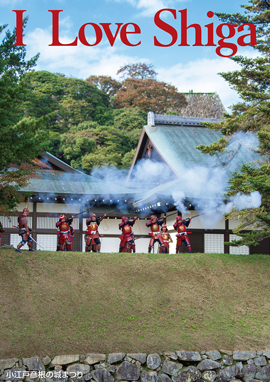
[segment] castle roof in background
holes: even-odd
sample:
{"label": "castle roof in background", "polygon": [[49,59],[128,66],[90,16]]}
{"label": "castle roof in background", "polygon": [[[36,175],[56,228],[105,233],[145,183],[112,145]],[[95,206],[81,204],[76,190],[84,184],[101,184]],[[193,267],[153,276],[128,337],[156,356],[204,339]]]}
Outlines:
{"label": "castle roof in background", "polygon": [[214,93],[193,93],[193,90],[188,93],[184,93],[187,101],[187,105],[181,109],[180,114],[183,116],[190,117],[190,116],[194,117],[203,118],[222,118],[226,111],[222,103],[218,94]]}
{"label": "castle roof in background", "polygon": [[107,195],[129,195],[134,194],[134,189],[115,183],[110,183],[98,178],[85,174],[80,174],[64,173],[59,171],[39,170],[38,169],[36,177],[31,178],[28,185],[19,191],[30,192],[37,194],[52,194],[56,196],[72,195],[75,197],[86,195],[92,196]]}
{"label": "castle roof in background", "polygon": [[[148,115],[148,125],[144,126],[137,149],[130,171],[129,175],[132,179],[132,171],[135,165],[139,160],[148,159],[166,164],[171,177],[167,177],[161,174],[160,179],[160,186],[147,191],[140,200],[153,202],[155,198],[154,195],[166,195],[173,188],[181,189],[181,178],[185,169],[193,169],[197,167],[208,168],[222,166],[231,171],[239,170],[243,163],[252,162],[256,162],[261,159],[260,155],[251,148],[250,149],[243,145],[241,139],[236,140],[233,144],[230,145],[226,152],[214,157],[203,153],[195,147],[202,145],[209,145],[222,137],[221,132],[210,128],[206,127],[205,123],[220,123],[222,119],[201,118],[177,116],[165,115],[157,115],[150,112]],[[134,206],[139,205],[136,202]]]}
{"label": "castle roof in background", "polygon": [[152,158],[153,160],[162,161],[166,163],[176,176],[181,178],[181,173],[184,167],[188,168],[196,166],[212,166],[216,165],[231,166],[233,160],[233,166],[232,171],[239,169],[242,164],[248,162],[260,160],[260,155],[252,150],[247,150],[246,147],[241,147],[241,141],[225,153],[215,158],[198,150],[196,147],[200,145],[209,145],[222,137],[221,132],[216,130],[205,127],[205,122],[218,123],[222,121],[221,119],[202,118],[187,117],[166,115],[159,115],[152,113],[148,113],[148,125],[144,126],[134,159],[131,167],[130,174],[137,161],[144,158]]}
{"label": "castle roof in background", "polygon": [[146,187],[142,190],[141,187],[134,187],[133,183],[123,182],[123,179],[117,179],[114,181],[109,181],[93,176],[85,174],[73,168],[48,152],[45,152],[43,156],[40,156],[33,161],[34,166],[37,167],[36,176],[31,178],[26,186],[20,189],[21,192],[28,192],[40,200],[71,198],[75,200],[84,196],[90,200],[101,199],[106,199],[106,201],[117,198],[125,200],[126,199],[131,201],[145,191]]}

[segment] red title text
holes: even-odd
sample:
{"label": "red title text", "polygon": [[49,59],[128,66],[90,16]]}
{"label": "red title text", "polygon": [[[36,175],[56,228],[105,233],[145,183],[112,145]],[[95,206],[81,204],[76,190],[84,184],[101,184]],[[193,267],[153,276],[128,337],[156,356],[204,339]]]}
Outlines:
{"label": "red title text", "polygon": [[[161,47],[170,47],[176,45],[180,47],[197,46],[216,47],[215,52],[222,57],[230,57],[236,54],[239,46],[243,47],[248,45],[253,46],[257,44],[256,37],[256,29],[255,25],[251,23],[247,23],[240,25],[235,25],[227,23],[220,24],[215,28],[213,22],[202,26],[196,23],[188,25],[187,16],[187,9],[179,10],[169,9],[160,9],[154,16],[154,22],[159,31],[159,36],[153,36],[154,46]],[[92,47],[97,45],[107,39],[110,45],[114,46],[117,36],[125,46],[133,47],[141,45],[141,28],[135,23],[109,23],[85,23],[79,29],[78,34],[73,41],[66,43],[61,42],[59,26],[60,20],[60,13],[64,10],[49,10],[52,14],[52,42],[48,46],[77,46],[79,42],[86,46]],[[16,14],[16,41],[15,46],[26,46],[23,41],[23,14],[27,10],[13,10]],[[176,20],[177,25],[166,22],[162,19],[166,15]],[[213,11],[209,11],[206,16],[211,19],[214,15]],[[193,39],[193,45],[188,42],[188,37]],[[86,34],[86,28],[91,37],[87,39]],[[206,41],[203,42],[202,34],[206,35]],[[213,41],[218,38],[217,44]],[[234,41],[230,40],[234,37]]]}

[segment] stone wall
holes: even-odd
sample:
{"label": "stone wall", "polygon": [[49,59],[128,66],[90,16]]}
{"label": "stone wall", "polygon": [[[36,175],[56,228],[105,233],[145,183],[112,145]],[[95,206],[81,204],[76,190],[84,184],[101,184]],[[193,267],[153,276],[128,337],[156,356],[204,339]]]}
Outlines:
{"label": "stone wall", "polygon": [[93,353],[84,355],[59,355],[51,359],[49,356],[43,357],[0,359],[0,381],[49,382],[101,382],[126,381],[155,382],[224,382],[233,381],[256,382],[260,381],[265,382],[270,381],[270,351],[238,351],[212,350],[214,351],[198,352],[182,351],[168,352],[161,355],[141,353],[124,353],[98,354]]}

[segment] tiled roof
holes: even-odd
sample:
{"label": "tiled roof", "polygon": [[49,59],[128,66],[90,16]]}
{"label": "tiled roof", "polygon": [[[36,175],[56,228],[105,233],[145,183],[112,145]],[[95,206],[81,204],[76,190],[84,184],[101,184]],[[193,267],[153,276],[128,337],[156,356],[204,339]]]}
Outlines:
{"label": "tiled roof", "polygon": [[196,166],[213,166],[221,164],[225,165],[232,171],[239,170],[242,164],[248,162],[260,160],[259,154],[253,151],[241,146],[241,142],[230,149],[218,157],[214,157],[203,153],[199,150],[195,148],[200,145],[209,145],[222,137],[221,132],[204,126],[203,122],[219,122],[222,120],[191,118],[172,116],[164,116],[154,115],[155,121],[155,125],[148,125],[144,127],[146,133],[160,155],[177,176],[181,176],[184,167],[188,168]]}
{"label": "tiled roof", "polygon": [[83,174],[74,174],[57,171],[46,171],[42,170],[38,172],[38,176],[30,179],[29,183],[26,187],[21,189],[21,191],[43,194],[67,195],[65,194],[74,195],[87,195],[91,196],[110,195],[130,195],[140,193],[140,190],[136,190],[132,187],[127,187],[116,183],[106,182],[105,181],[89,175]]}

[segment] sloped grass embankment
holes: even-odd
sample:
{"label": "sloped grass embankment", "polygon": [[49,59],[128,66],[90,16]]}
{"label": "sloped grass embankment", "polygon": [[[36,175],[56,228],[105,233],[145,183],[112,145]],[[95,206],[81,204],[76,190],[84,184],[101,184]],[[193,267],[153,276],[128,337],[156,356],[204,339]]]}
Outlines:
{"label": "sloped grass embankment", "polygon": [[52,252],[38,251],[31,253],[25,250],[21,255],[12,250],[3,249],[0,252],[0,358],[69,354],[85,354],[91,352],[157,352],[181,350],[242,349],[264,349],[269,346],[270,336],[269,326],[270,308],[270,256],[263,255],[241,256],[214,254],[149,255],[145,254],[105,254],[70,252]]}

